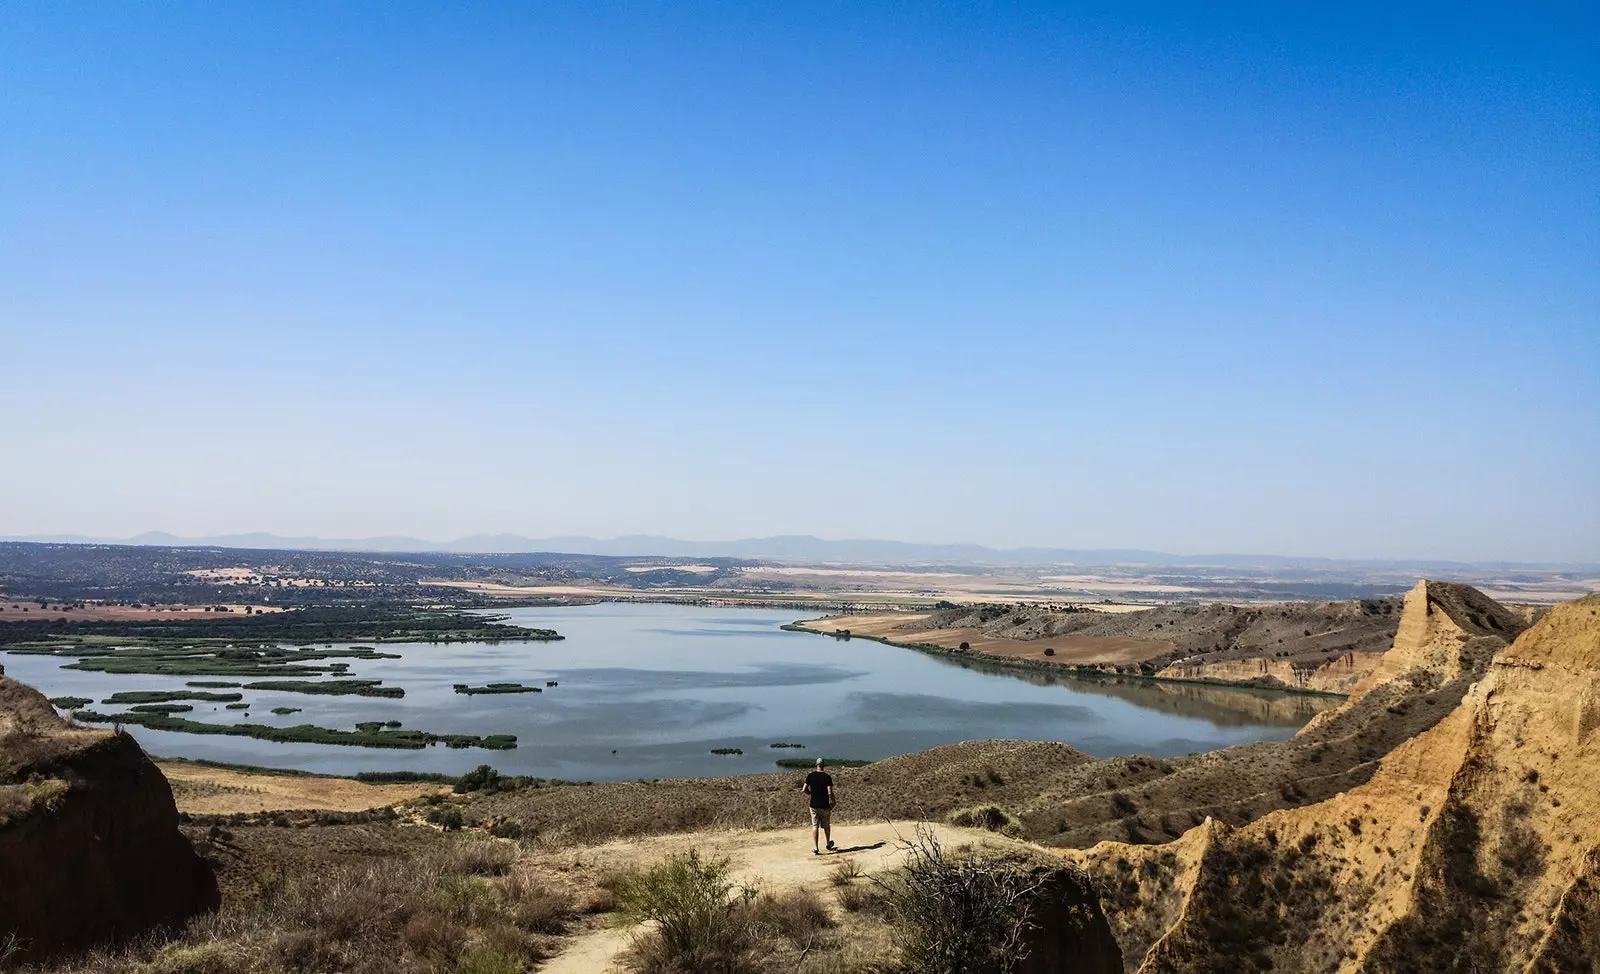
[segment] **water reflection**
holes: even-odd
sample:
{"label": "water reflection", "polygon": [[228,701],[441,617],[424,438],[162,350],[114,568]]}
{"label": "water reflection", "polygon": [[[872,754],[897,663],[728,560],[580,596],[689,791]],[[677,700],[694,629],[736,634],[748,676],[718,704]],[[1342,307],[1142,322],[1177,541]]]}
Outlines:
{"label": "water reflection", "polygon": [[1143,707],[1182,716],[1201,719],[1220,726],[1262,725],[1299,728],[1318,713],[1337,708],[1344,702],[1341,698],[1260,688],[1183,683],[1117,675],[1091,675],[1020,667],[929,653],[929,657],[949,666],[1022,680],[1037,686],[1060,686],[1073,691],[1115,698]]}

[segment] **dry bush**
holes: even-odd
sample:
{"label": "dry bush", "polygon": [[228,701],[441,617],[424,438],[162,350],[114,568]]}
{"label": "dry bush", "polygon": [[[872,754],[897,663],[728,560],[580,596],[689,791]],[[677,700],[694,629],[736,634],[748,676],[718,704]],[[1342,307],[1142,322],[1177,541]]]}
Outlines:
{"label": "dry bush", "polygon": [[1010,835],[1022,835],[1021,822],[996,804],[986,803],[950,812],[946,819],[948,823],[959,827],[978,828]]}
{"label": "dry bush", "polygon": [[740,910],[743,920],[751,925],[756,938],[782,937],[801,947],[810,945],[820,933],[837,925],[819,896],[809,889],[800,888],[779,894],[766,893],[751,901]]}
{"label": "dry bush", "polygon": [[348,974],[388,974],[399,971],[440,971],[475,974],[524,971],[548,955],[548,937],[563,930],[575,912],[570,893],[541,885],[531,874],[513,871],[501,879],[482,876],[511,870],[511,860],[479,845],[509,846],[504,843],[462,843],[432,854],[322,866],[286,877],[268,874],[259,881],[256,896],[228,902],[221,911],[194,919],[179,937],[166,942],[152,940],[94,952],[53,967],[28,969],[37,974],[250,974],[335,970]]}
{"label": "dry bush", "polygon": [[848,886],[854,880],[862,875],[861,867],[855,859],[845,858],[835,862],[830,870],[829,881],[833,886],[840,887]]}
{"label": "dry bush", "polygon": [[837,900],[841,908],[848,913],[879,910],[884,904],[883,896],[875,886],[850,885],[838,889],[836,895]]}
{"label": "dry bush", "polygon": [[1030,903],[1037,883],[1005,858],[977,853],[947,856],[932,829],[922,828],[916,841],[908,844],[908,863],[886,880],[875,879],[894,924],[894,939],[905,967],[920,974],[1007,974],[1026,956],[1026,937],[1031,928]]}
{"label": "dry bush", "polygon": [[475,838],[462,838],[449,851],[450,862],[446,866],[447,871],[463,874],[488,877],[505,875],[517,859],[517,849],[512,845],[495,839]]}
{"label": "dry bush", "polygon": [[539,933],[554,934],[564,932],[578,910],[570,891],[551,887],[547,881],[526,872],[515,872],[498,887],[507,918],[522,930]]}

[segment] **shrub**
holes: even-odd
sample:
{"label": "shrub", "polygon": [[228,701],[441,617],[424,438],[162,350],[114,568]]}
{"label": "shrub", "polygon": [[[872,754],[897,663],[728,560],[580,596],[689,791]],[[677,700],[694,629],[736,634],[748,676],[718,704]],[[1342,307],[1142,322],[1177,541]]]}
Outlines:
{"label": "shrub", "polygon": [[[516,859],[515,849],[500,842],[480,838],[474,839],[461,839],[448,851],[447,872],[477,876],[501,876],[509,872]],[[460,818],[459,811],[451,808]]]}
{"label": "shrub", "polygon": [[455,974],[522,974],[525,970],[524,966],[518,961],[499,952],[488,948],[476,948],[463,955],[454,967]]}
{"label": "shrub", "polygon": [[730,880],[730,861],[725,858],[704,859],[693,849],[637,874],[618,891],[619,914],[629,923],[654,922],[655,928],[636,938],[629,955],[630,965],[639,972],[693,971],[708,974],[739,974],[752,947],[752,930],[741,909],[754,897],[755,891]]}
{"label": "shrub", "polygon": [[819,896],[811,890],[802,888],[779,894],[765,894],[750,902],[745,912],[756,933],[781,936],[800,946],[806,945],[821,931],[837,925]]}
{"label": "shrub", "polygon": [[452,806],[443,806],[432,809],[425,817],[428,822],[438,825],[445,831],[456,831],[462,828],[464,824],[463,816],[459,808]]}
{"label": "shrub", "polygon": [[162,949],[145,969],[148,974],[230,974],[235,968],[234,959],[221,944],[207,943],[193,946],[170,946]]}
{"label": "shrub", "polygon": [[488,828],[489,834],[497,838],[513,840],[521,840],[524,835],[524,827],[515,821],[505,820],[498,820],[491,823]]}
{"label": "shrub", "polygon": [[995,804],[988,803],[952,811],[947,818],[948,823],[961,827],[979,828],[994,832],[1003,832],[1009,834],[1021,834],[1021,823],[1016,818]]}
{"label": "shrub", "polygon": [[855,879],[861,876],[862,872],[859,863],[853,858],[844,858],[836,861],[832,867],[829,880],[832,885],[839,887],[847,886]]}
{"label": "shrub", "polygon": [[998,857],[976,854],[959,857],[947,856],[932,831],[925,828],[910,846],[908,862],[889,880],[874,880],[881,890],[894,925],[894,940],[905,968],[924,974],[975,974],[979,972],[1010,972],[1026,954],[1026,936],[1032,928],[1029,902],[1036,888],[1035,882],[1012,862]]}
{"label": "shrub", "polygon": [[501,776],[498,771],[488,764],[482,764],[460,777],[454,786],[454,791],[459,794],[463,794],[480,791],[497,791]]}
{"label": "shrub", "polygon": [[847,912],[858,912],[866,909],[880,900],[873,887],[854,885],[848,885],[838,889],[837,898],[841,908]]}

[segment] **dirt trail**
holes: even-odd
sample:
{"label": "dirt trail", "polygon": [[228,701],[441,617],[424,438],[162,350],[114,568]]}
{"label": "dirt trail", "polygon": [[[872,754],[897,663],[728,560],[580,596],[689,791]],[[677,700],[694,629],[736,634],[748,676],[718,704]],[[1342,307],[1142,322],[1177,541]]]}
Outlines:
{"label": "dirt trail", "polygon": [[[902,821],[839,827],[834,833],[840,852],[818,856],[811,855],[811,828],[764,831],[703,832],[618,841],[583,849],[580,854],[590,864],[650,864],[669,855],[695,849],[707,856],[729,856],[733,861],[736,880],[774,893],[807,887],[824,894],[829,888],[829,869],[841,859],[854,859],[864,874],[876,874],[897,866],[904,856],[904,841],[916,839],[919,822]],[[537,969],[542,974],[609,974],[635,928],[606,927],[575,938],[562,953]],[[940,842],[949,848],[967,845],[996,847],[1025,845],[987,832],[940,825],[932,827]],[[571,853],[551,858],[571,860]]]}

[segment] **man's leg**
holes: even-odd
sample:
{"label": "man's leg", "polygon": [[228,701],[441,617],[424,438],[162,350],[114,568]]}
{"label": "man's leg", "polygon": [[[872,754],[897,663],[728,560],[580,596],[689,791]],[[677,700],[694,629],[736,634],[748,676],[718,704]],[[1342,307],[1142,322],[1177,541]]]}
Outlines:
{"label": "man's leg", "polygon": [[810,812],[813,825],[813,845],[815,854],[820,854],[820,849],[818,845],[818,838],[819,828],[822,823],[817,809],[811,807]]}

